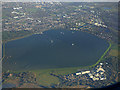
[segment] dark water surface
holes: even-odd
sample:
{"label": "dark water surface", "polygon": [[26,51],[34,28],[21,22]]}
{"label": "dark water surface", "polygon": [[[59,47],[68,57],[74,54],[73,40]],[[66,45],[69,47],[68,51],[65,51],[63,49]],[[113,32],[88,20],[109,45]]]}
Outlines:
{"label": "dark water surface", "polygon": [[6,46],[5,53],[6,57],[3,61],[3,68],[7,70],[7,69],[12,70],[20,70],[25,69],[23,70],[50,68],[57,68],[72,67],[76,67],[90,65],[95,64],[105,51],[108,47],[109,45],[106,41],[96,37],[90,34],[84,32],[78,31],[59,30],[48,30],[50,31],[46,31],[41,34],[32,35],[32,36],[17,40],[8,42],[5,46]]}

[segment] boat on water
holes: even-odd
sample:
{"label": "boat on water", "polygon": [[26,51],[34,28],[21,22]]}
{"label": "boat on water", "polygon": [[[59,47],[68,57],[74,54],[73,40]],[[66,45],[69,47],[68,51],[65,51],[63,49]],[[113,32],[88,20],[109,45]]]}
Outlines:
{"label": "boat on water", "polygon": [[75,43],[72,43],[72,47],[74,44]]}
{"label": "boat on water", "polygon": [[51,43],[53,43],[53,40],[51,40]]}
{"label": "boat on water", "polygon": [[60,32],[60,33],[64,35],[64,32]]}

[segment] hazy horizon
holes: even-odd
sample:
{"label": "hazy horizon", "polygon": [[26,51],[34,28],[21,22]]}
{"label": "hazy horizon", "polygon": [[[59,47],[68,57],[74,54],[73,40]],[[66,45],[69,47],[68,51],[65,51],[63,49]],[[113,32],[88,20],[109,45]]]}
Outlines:
{"label": "hazy horizon", "polygon": [[50,1],[55,2],[119,2],[119,0],[5,0],[7,1],[1,0],[3,2],[42,2],[40,1],[45,2],[52,2]]}

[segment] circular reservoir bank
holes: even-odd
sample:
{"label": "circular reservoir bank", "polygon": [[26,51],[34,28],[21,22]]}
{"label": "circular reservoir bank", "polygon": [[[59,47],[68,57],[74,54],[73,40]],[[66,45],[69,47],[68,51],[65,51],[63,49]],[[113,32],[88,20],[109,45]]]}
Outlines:
{"label": "circular reservoir bank", "polygon": [[91,65],[96,63],[109,46],[109,45],[106,41],[95,36],[84,32],[79,31],[61,30],[47,30],[49,31],[44,31],[43,34],[35,34],[31,36],[24,38],[8,42],[5,45],[5,57],[3,61],[3,66],[4,70],[27,70],[40,69],[57,68],[76,67],[86,66]]}

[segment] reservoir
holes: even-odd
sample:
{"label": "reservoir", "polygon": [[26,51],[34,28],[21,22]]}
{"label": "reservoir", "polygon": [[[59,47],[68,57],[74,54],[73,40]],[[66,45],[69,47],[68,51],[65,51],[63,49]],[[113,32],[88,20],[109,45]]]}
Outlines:
{"label": "reservoir", "polygon": [[79,31],[61,30],[47,30],[49,31],[45,31],[41,34],[35,34],[31,36],[24,38],[8,42],[5,45],[5,57],[3,61],[3,69],[6,70],[32,70],[39,69],[58,68],[75,67],[88,66],[96,63],[106,50],[109,46],[109,45],[106,41],[95,36],[84,32]]}

